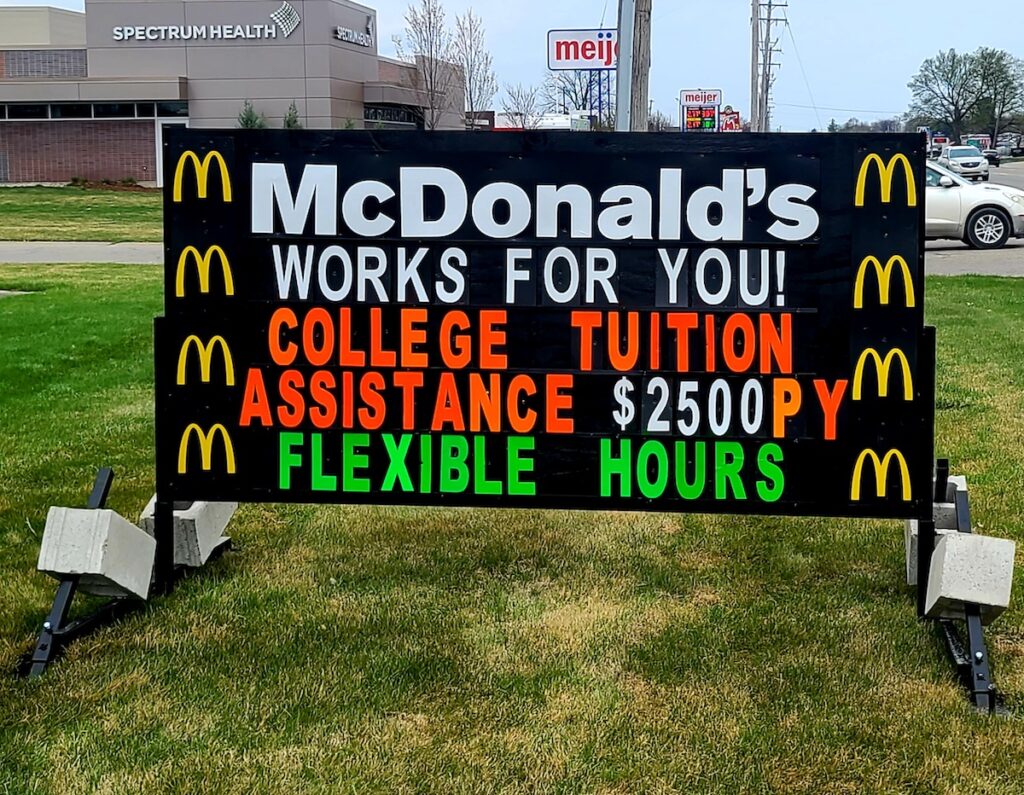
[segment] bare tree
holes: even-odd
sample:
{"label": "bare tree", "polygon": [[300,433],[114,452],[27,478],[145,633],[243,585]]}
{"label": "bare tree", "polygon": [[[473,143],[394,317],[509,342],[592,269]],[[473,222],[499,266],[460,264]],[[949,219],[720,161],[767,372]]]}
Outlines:
{"label": "bare tree", "polygon": [[965,131],[966,124],[976,109],[981,99],[981,88],[975,56],[968,54],[959,54],[952,48],[924,61],[919,72],[908,84],[915,98],[910,111],[911,115],[931,119],[936,123],[948,126],[957,142]]}
{"label": "bare tree", "polygon": [[654,110],[649,116],[648,121],[648,130],[652,132],[663,132],[673,130],[675,126],[672,119],[667,115],[658,110]]}
{"label": "bare tree", "polygon": [[855,117],[851,117],[840,127],[833,119],[829,126],[829,132],[862,132],[889,133],[902,132],[906,126],[904,120],[899,117],[886,118],[870,121],[863,121]]}
{"label": "bare tree", "polygon": [[[601,80],[607,82],[608,78],[600,76],[598,72],[587,70],[565,70],[549,72],[545,78],[540,91],[540,102],[545,112],[565,112],[573,110],[595,110],[599,107],[598,93],[601,89]],[[605,84],[606,93],[611,93]]]}
{"label": "bare tree", "polygon": [[540,106],[540,89],[536,86],[524,86],[520,84],[505,86],[505,96],[501,102],[502,111],[512,122],[524,129],[534,128],[538,125]]}
{"label": "bare tree", "polygon": [[588,70],[564,70],[547,74],[539,92],[539,103],[544,112],[566,112],[574,110],[584,110],[589,112],[594,130],[613,130],[615,125],[615,93],[609,74]]}
{"label": "bare tree", "polygon": [[406,26],[404,39],[396,36],[393,40],[400,58],[414,64],[416,68],[417,87],[422,93],[425,101],[424,114],[424,124],[429,131],[437,128],[445,112],[452,105],[454,92],[458,88],[459,74],[455,65],[454,36],[446,24],[446,14],[440,0],[419,0],[419,4],[410,4],[405,15]]}
{"label": "bare tree", "polygon": [[498,88],[492,64],[492,57],[485,43],[485,31],[482,20],[469,8],[464,15],[456,18],[456,32],[453,46],[456,61],[462,70],[465,93],[465,109],[467,113],[467,127],[472,127],[477,112],[488,109],[493,100]]}
{"label": "bare tree", "polygon": [[978,75],[980,95],[976,116],[977,124],[992,136],[993,146],[1000,133],[1009,127],[1014,117],[1024,111],[1024,63],[1005,51],[982,47],[973,54]]}

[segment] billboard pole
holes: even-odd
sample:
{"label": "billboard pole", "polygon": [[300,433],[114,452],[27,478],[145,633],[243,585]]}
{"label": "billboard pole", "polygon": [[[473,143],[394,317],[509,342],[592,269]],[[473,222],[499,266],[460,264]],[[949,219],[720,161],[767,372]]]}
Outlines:
{"label": "billboard pole", "polygon": [[634,35],[636,8],[636,0],[619,0],[618,31],[619,56],[617,61],[616,78],[616,115],[615,130],[620,131],[631,131],[632,85],[634,51]]}
{"label": "billboard pole", "polygon": [[631,95],[632,105],[630,116],[631,128],[635,131],[648,131],[649,105],[648,101],[649,89],[649,78],[651,58],[651,20],[653,0],[635,0],[636,10],[636,19],[634,27],[634,45]]}
{"label": "billboard pole", "polygon": [[760,48],[760,15],[759,0],[752,0],[751,21],[751,42],[752,46],[751,57],[750,119],[751,132],[760,132],[760,109],[758,69],[758,63]]}

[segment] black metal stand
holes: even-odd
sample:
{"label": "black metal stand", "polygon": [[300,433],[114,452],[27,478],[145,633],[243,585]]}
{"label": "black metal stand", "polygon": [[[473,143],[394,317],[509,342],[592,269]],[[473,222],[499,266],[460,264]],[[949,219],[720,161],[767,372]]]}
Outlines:
{"label": "black metal stand", "polygon": [[[937,624],[948,653],[968,694],[972,704],[978,711],[990,714],[1005,714],[1006,711],[992,678],[979,606],[975,604],[965,605],[965,623],[966,645],[955,622],[948,619],[938,619]],[[920,523],[918,545],[918,604],[919,616],[924,617],[925,599],[930,572],[931,556],[935,546],[935,524],[931,520],[926,536],[924,522]],[[972,533],[968,493],[957,489],[953,494],[956,512],[957,533]],[[940,459],[936,463],[934,502],[948,502],[949,459]]]}
{"label": "black metal stand", "polygon": [[[110,623],[145,604],[139,600],[128,598],[112,599],[90,615],[67,624],[67,617],[79,583],[79,576],[69,575],[60,581],[50,613],[44,622],[35,648],[25,665],[27,675],[31,678],[39,677],[72,640],[98,627]],[[104,507],[114,476],[113,470],[107,466],[99,470],[87,504],[89,509],[99,509]]]}

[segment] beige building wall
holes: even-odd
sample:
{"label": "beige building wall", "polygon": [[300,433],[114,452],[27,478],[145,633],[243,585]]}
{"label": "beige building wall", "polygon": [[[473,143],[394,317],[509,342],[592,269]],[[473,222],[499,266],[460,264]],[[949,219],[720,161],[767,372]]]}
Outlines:
{"label": "beige building wall", "polygon": [[[114,28],[126,26],[262,26],[275,25],[270,15],[281,7],[282,0],[86,0],[89,78],[134,75],[149,77],[188,75],[190,125],[196,127],[234,127],[245,100],[251,100],[257,112],[264,114],[270,127],[280,127],[291,103],[295,102],[301,121],[306,128],[343,127],[347,119],[362,127],[363,109],[363,84],[379,80],[376,40],[376,11],[360,4],[330,0],[289,0],[302,21],[288,37],[278,26],[276,38],[220,40],[160,41],[115,41]],[[374,33],[371,48],[339,40],[333,33],[338,26],[361,32],[367,30],[368,22]]]}
{"label": "beige building wall", "polygon": [[86,44],[86,18],[84,13],[46,7],[13,6],[4,9],[4,24],[0,28],[0,50],[13,49],[58,48],[84,48]]}
{"label": "beige building wall", "polygon": [[[72,42],[87,60],[87,77],[50,71],[55,80],[10,73],[0,81],[0,102],[46,102],[93,99],[143,102],[170,98],[187,101],[191,127],[235,127],[244,102],[249,99],[271,127],[280,127],[293,101],[303,126],[310,129],[363,128],[367,104],[373,104],[370,127],[389,123],[381,116],[388,108],[407,115],[396,126],[411,126],[409,110],[425,105],[414,65],[379,57],[376,11],[351,0],[288,0],[302,20],[288,35],[272,14],[278,13],[284,0],[85,0],[85,14],[44,8],[0,8],[0,59],[4,49],[71,49]],[[169,33],[236,25],[256,34],[251,38],[173,38]],[[439,129],[463,129],[461,85],[453,93]],[[340,28],[350,32],[361,41],[344,40],[334,34]],[[126,28],[145,31],[144,41],[123,34]]]}

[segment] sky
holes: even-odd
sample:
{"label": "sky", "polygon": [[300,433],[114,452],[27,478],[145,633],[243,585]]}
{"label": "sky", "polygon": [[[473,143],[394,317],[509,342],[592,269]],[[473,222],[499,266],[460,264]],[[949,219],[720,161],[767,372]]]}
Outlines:
{"label": "sky", "polygon": [[[971,10],[960,0],[788,0],[788,28],[781,24],[775,28],[782,52],[774,92],[773,126],[792,131],[826,128],[832,117],[842,122],[851,117],[867,120],[894,116],[906,110],[911,98],[906,86],[924,59],[946,48],[969,51],[983,45],[1006,50],[1024,59],[1024,3],[1019,0],[990,0],[982,10]],[[697,88],[722,89],[725,101],[749,115],[750,0],[653,0],[651,95],[655,108],[677,120],[679,90]],[[499,84],[540,84],[546,72],[546,34],[549,29],[616,26],[617,0],[443,0],[450,18],[470,7],[483,19]],[[402,33],[408,0],[361,0],[377,9],[381,54],[394,54],[392,35]],[[0,0],[2,5],[50,5],[81,10],[84,0]]]}

